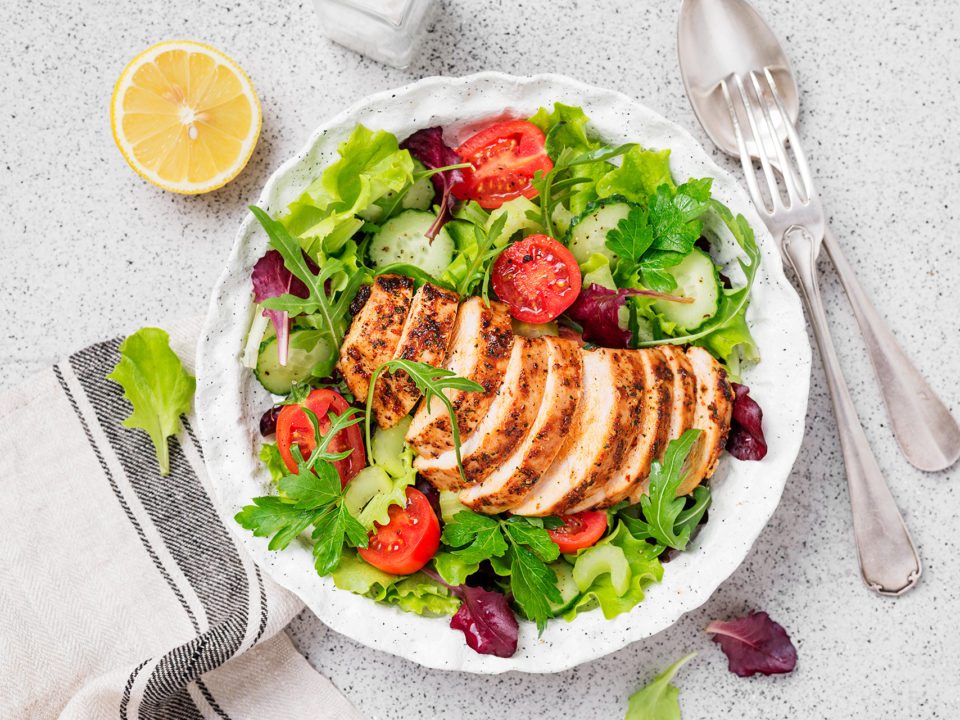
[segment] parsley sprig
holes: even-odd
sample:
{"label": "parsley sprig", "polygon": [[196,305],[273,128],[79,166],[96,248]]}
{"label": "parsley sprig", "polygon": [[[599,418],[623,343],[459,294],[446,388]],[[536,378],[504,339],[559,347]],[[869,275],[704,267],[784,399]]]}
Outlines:
{"label": "parsley sprig", "polygon": [[384,371],[403,371],[407,373],[423,396],[425,403],[429,406],[431,398],[437,398],[442,402],[447,410],[450,420],[457,466],[462,478],[466,481],[461,455],[461,442],[458,421],[452,403],[443,391],[447,389],[466,391],[484,391],[484,387],[477,382],[458,376],[451,370],[435,367],[425,363],[402,359],[394,359],[379,365],[371,375],[366,401],[365,428],[365,436],[368,453],[372,458],[372,449],[370,423],[372,404],[376,382]]}
{"label": "parsley sprig", "polygon": [[[270,246],[281,254],[285,267],[305,285],[309,293],[306,299],[289,293],[265,300],[262,306],[269,310],[287,312],[291,317],[302,314],[319,316],[319,329],[327,332],[336,347],[341,345],[348,321],[349,307],[360,285],[366,278],[366,272],[351,272],[342,260],[335,258],[325,258],[318,274],[313,273],[305,260],[300,242],[278,221],[256,206],[249,207],[267,233]],[[345,287],[338,291],[331,289],[338,283],[332,282],[337,275],[348,278]]]}
{"label": "parsley sprig", "polygon": [[547,621],[552,615],[550,603],[560,603],[562,599],[556,586],[557,575],[547,564],[559,558],[559,548],[550,538],[547,529],[554,529],[564,524],[556,517],[541,518],[520,516],[511,516],[504,519],[494,516],[483,515],[467,510],[460,510],[443,529],[442,542],[453,548],[452,553],[470,564],[493,558],[506,558],[510,568],[510,587],[515,601],[528,618],[536,622],[540,633],[544,630]]}
{"label": "parsley sprig", "polygon": [[677,287],[674,279],[662,269],[678,264],[692,251],[695,243],[702,233],[704,223],[699,219],[708,207],[712,178],[687,181],[672,191],[667,185],[661,185],[649,199],[647,206],[633,206],[627,215],[607,235],[605,246],[619,257],[614,276],[620,285],[629,285],[634,278],[639,278],[646,285],[659,292],[668,292]]}
{"label": "parsley sprig", "polygon": [[234,518],[240,525],[260,537],[272,537],[268,545],[270,550],[282,550],[311,525],[316,571],[322,576],[331,573],[339,565],[345,541],[353,547],[367,547],[367,531],[359,521],[351,515],[344,502],[339,473],[333,463],[348,456],[353,451],[329,452],[328,444],[338,432],[360,421],[359,410],[351,408],[339,415],[329,412],[330,428],[321,436],[319,419],[310,408],[302,408],[313,428],[316,447],[308,460],[304,460],[297,444],[290,446],[298,467],[297,473],[283,475],[278,482],[279,496],[266,496],[254,498],[253,503],[242,508]]}

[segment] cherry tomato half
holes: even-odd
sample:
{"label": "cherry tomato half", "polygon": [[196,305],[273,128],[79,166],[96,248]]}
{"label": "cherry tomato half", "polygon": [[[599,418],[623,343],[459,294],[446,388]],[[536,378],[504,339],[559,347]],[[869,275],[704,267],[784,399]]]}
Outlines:
{"label": "cherry tomato half", "polygon": [[581,273],[576,261],[568,249],[547,235],[532,235],[509,246],[499,255],[492,268],[491,281],[497,296],[509,306],[512,316],[518,320],[534,323],[543,323],[555,319],[575,301],[581,290]]}
{"label": "cherry tomato half", "polygon": [[457,154],[474,167],[463,170],[463,180],[451,188],[452,195],[462,200],[475,200],[485,209],[499,208],[504,202],[522,195],[530,199],[538,194],[531,183],[537,169],[546,173],[554,167],[546,153],[544,135],[538,127],[526,121],[509,121],[495,124],[474,135],[456,149]]}
{"label": "cherry tomato half", "polygon": [[[277,421],[277,442],[280,455],[290,472],[296,473],[298,468],[291,451],[292,445],[297,444],[305,461],[316,447],[314,431],[309,418],[302,410],[304,406],[317,414],[321,436],[326,433],[330,426],[328,411],[340,415],[349,408],[349,404],[338,392],[328,389],[317,389],[312,391],[303,403],[285,406],[280,412]],[[327,449],[331,452],[353,451],[345,458],[335,462],[343,487],[366,465],[364,444],[360,425],[355,424],[340,431],[330,441]]]}
{"label": "cherry tomato half", "polygon": [[551,538],[558,546],[562,554],[572,553],[579,549],[594,545],[603,535],[607,527],[607,514],[602,511],[592,510],[560,517],[564,520],[564,525],[556,530],[547,530]]}
{"label": "cherry tomato half", "polygon": [[406,507],[396,505],[389,507],[389,524],[381,526],[377,522],[375,531],[370,533],[367,548],[359,548],[358,553],[366,562],[390,574],[405,575],[418,571],[433,557],[439,546],[441,532],[438,519],[425,495],[411,486],[406,491]]}

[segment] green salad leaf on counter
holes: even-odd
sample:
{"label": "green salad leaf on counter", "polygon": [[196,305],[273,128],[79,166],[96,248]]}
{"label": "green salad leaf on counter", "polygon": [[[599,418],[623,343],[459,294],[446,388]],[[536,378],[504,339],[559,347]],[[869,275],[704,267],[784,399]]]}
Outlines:
{"label": "green salad leaf on counter", "polygon": [[122,423],[123,427],[143,429],[148,433],[155,447],[161,475],[168,475],[170,464],[168,437],[181,431],[180,415],[188,413],[196,386],[195,378],[185,371],[179,358],[170,347],[168,334],[159,328],[144,328],[131,335],[119,346],[120,360],[112,372],[106,376],[123,386],[125,398],[130,401],[134,411]]}
{"label": "green salad leaf on counter", "polygon": [[691,653],[678,660],[662,673],[658,675],[648,684],[629,697],[628,708],[624,720],[681,720],[681,716],[679,704],[679,689],[670,684],[673,678],[682,666],[695,657],[697,653]]}

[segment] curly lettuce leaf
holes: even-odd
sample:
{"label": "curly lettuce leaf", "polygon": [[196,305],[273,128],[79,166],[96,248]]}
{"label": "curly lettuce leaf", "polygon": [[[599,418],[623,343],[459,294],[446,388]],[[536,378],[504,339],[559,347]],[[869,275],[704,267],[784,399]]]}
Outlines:
{"label": "curly lettuce leaf", "polygon": [[159,328],[142,328],[127,338],[119,347],[120,360],[111,373],[105,376],[123,386],[125,398],[131,403],[133,411],[122,423],[123,427],[143,429],[148,433],[155,447],[161,475],[169,474],[169,451],[167,438],[181,431],[180,414],[187,414],[196,387],[195,378],[185,371],[180,360],[170,347],[168,334]]}
{"label": "curly lettuce leaf", "polygon": [[452,615],[460,607],[460,600],[445,586],[421,572],[406,577],[392,575],[367,564],[355,551],[345,550],[338,567],[331,575],[337,588],[365,596],[379,602],[396,605],[402,610],[423,615]]}
{"label": "curly lettuce leaf", "polygon": [[258,456],[267,468],[270,474],[272,483],[276,484],[286,475],[288,471],[285,464],[282,459],[277,444],[273,443],[264,443],[262,446]]}
{"label": "curly lettuce leaf", "polygon": [[621,521],[611,534],[593,546],[579,552],[574,561],[574,578],[585,583],[578,600],[562,617],[571,622],[579,613],[599,607],[606,618],[610,619],[633,608],[644,598],[644,589],[651,584],[662,580],[663,568],[658,556],[662,548],[635,538]]}
{"label": "curly lettuce leaf", "polygon": [[630,696],[627,711],[624,720],[681,720],[680,708],[678,700],[679,689],[670,684],[677,671],[698,653],[690,653],[677,661],[662,673],[658,675],[648,684]]}
{"label": "curly lettuce leaf", "polygon": [[653,151],[643,149],[637,145],[623,155],[620,166],[609,171],[596,182],[597,195],[602,198],[619,195],[631,201],[645,205],[651,195],[654,195],[660,186],[665,185],[672,191],[676,187],[670,170],[669,161],[670,150]]}
{"label": "curly lettuce leaf", "polygon": [[413,181],[413,160],[409,151],[400,149],[397,139],[393,134],[382,130],[372,131],[359,124],[348,139],[338,146],[339,160],[326,168],[323,172],[287,210],[279,219],[289,232],[299,238],[304,250],[319,262],[322,253],[334,253],[340,250],[364,223],[356,215],[391,191],[398,192]]}

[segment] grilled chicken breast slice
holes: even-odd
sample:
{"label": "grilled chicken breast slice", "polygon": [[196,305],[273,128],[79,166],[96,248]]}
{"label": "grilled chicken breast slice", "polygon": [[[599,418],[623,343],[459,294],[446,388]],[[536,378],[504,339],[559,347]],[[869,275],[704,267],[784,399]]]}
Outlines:
{"label": "grilled chicken breast slice", "polygon": [[[338,367],[351,393],[358,398],[366,398],[370,377],[376,368],[393,357],[400,340],[407,315],[411,305],[414,283],[408,276],[382,275],[376,277],[371,285],[361,291],[368,297],[356,311],[342,344],[338,361]],[[358,299],[363,297],[358,292]]]}
{"label": "grilled chicken breast slice", "polygon": [[628,497],[635,486],[645,482],[650,471],[652,461],[660,456],[668,438],[674,406],[673,390],[674,376],[664,354],[659,347],[630,352],[629,358],[636,363],[643,382],[643,396],[635,411],[639,430],[619,465],[615,468],[606,483],[570,511],[577,512],[598,507],[607,507]]}
{"label": "grilled chicken breast slice", "polygon": [[[468,485],[480,482],[511,456],[515,448],[527,435],[537,415],[543,396],[548,369],[548,345],[544,340],[516,337],[502,383],[486,415],[462,444],[460,452]],[[413,466],[438,489],[460,489],[463,485],[456,462],[455,451],[451,449],[434,458],[417,457]]]}
{"label": "grilled chicken breast slice", "polygon": [[[466,438],[486,414],[501,384],[511,353],[514,338],[508,307],[502,303],[492,301],[488,307],[480,297],[471,297],[464,301],[459,307],[444,367],[457,375],[477,382],[485,388],[483,392],[444,390],[445,394],[450,400],[458,420],[458,428],[462,439]],[[437,398],[420,403],[405,438],[421,457],[434,458],[453,447],[451,425],[445,405]]]}
{"label": "grilled chicken breast slice", "polygon": [[[412,360],[439,367],[445,359],[448,343],[453,330],[459,299],[459,294],[426,282],[414,295],[392,359]],[[390,428],[413,409],[421,394],[412,379],[405,371],[398,370],[394,372],[385,372],[380,376],[375,389],[372,407],[380,428]]]}
{"label": "grilled chicken breast slice", "polygon": [[639,431],[639,426],[634,419],[636,408],[643,395],[643,380],[629,355],[631,351],[597,348],[582,353],[583,377],[580,402],[568,435],[550,466],[521,502],[510,509],[513,514],[537,516],[565,513],[582,502],[599,484],[606,482]]}
{"label": "grilled chicken breast slice", "polygon": [[499,466],[481,482],[468,486],[460,492],[460,500],[475,511],[487,513],[499,513],[519,503],[552,462],[569,433],[580,397],[583,366],[579,344],[572,340],[550,337],[543,337],[547,350],[547,374],[541,404],[529,432],[510,457]]}
{"label": "grilled chicken breast slice", "polygon": [[713,474],[720,456],[725,447],[730,426],[735,395],[722,365],[704,348],[692,347],[687,350],[686,355],[695,376],[696,392],[696,403],[692,426],[703,431],[685,463],[686,477],[678,491],[678,496],[689,494],[698,485]]}

